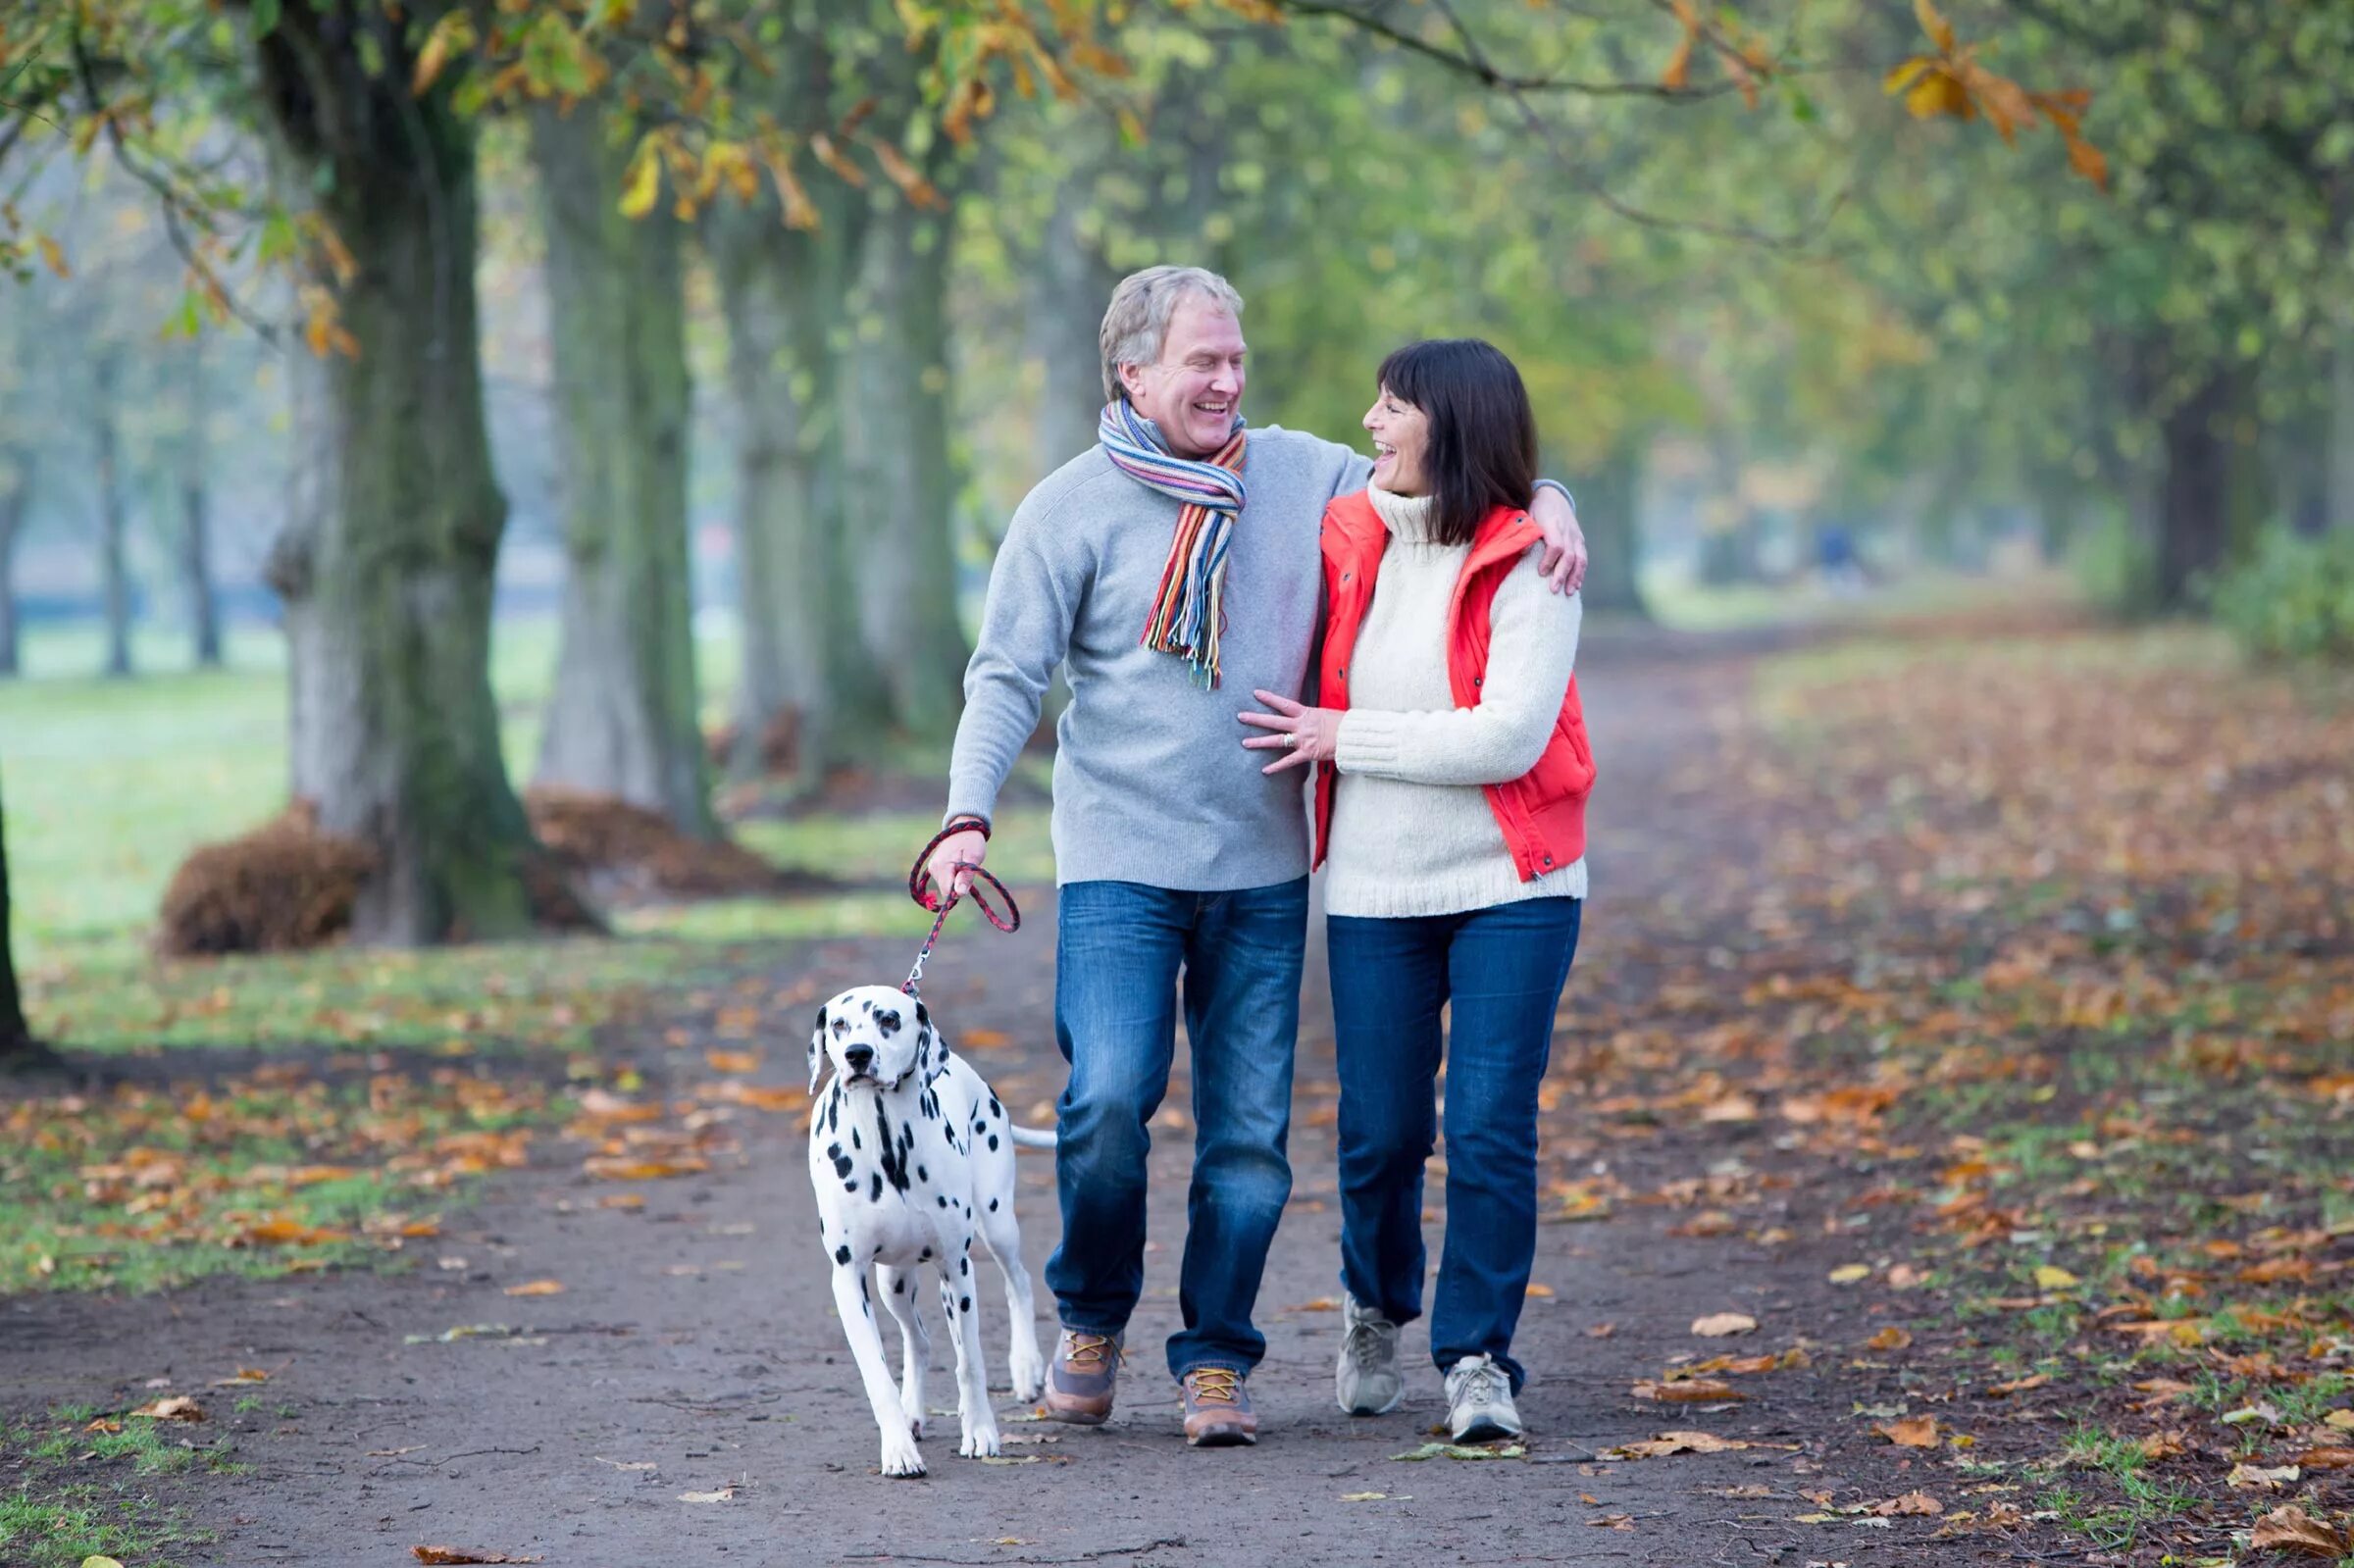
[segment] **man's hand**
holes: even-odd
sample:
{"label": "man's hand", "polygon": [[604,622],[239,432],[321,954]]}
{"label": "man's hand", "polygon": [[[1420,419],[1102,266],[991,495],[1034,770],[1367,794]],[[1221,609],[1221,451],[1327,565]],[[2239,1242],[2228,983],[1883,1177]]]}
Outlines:
{"label": "man's hand", "polygon": [[988,839],[978,829],[966,829],[950,835],[941,842],[927,863],[926,875],[931,886],[949,889],[951,896],[961,897],[970,891],[973,882],[973,869],[985,862]]}
{"label": "man's hand", "polygon": [[1555,592],[1563,594],[1579,590],[1589,562],[1586,541],[1571,503],[1557,489],[1540,487],[1528,512],[1543,535],[1544,549],[1539,558],[1540,569]]}

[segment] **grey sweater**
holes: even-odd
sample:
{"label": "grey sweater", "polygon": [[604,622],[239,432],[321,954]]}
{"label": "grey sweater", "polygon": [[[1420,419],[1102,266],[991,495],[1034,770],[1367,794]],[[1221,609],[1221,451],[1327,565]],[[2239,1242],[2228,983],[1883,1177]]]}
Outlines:
{"label": "grey sweater", "polygon": [[948,812],[993,819],[998,791],[1039,718],[1043,696],[1057,666],[1065,666],[1073,698],[1058,722],[1051,831],[1059,884],[1116,879],[1182,890],[1226,890],[1283,884],[1308,871],[1308,836],[1300,769],[1262,777],[1268,753],[1244,749],[1239,719],[1259,687],[1297,698],[1306,674],[1321,593],[1320,521],[1326,502],[1368,483],[1370,460],[1341,445],[1273,426],[1252,429],[1245,458],[1248,502],[1235,527],[1225,581],[1220,687],[1196,685],[1186,662],[1139,642],[1168,556],[1180,504],[1120,473],[1098,445],[1043,480],[1016,511],[995,563],[951,758]]}

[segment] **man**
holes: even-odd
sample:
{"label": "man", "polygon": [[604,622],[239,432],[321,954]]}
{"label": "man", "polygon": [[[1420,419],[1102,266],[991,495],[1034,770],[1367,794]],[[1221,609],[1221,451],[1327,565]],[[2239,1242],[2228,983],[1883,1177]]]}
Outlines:
{"label": "man", "polygon": [[[996,561],[951,762],[947,837],[929,865],[935,884],[967,888],[998,796],[1057,666],[1066,666],[1072,698],[1058,725],[1051,830],[1059,884],[1055,1031],[1072,1073],[1058,1106],[1057,1177],[1064,1235],[1046,1271],[1062,1322],[1045,1399],[1050,1417],[1095,1425],[1110,1413],[1126,1326],[1143,1283],[1150,1121],[1168,1087],[1181,974],[1198,1135],[1179,1288],[1183,1328],[1166,1346],[1191,1444],[1254,1443],[1257,1426],[1245,1382],[1265,1348],[1251,1320],[1267,1251],[1291,1188],[1286,1146],[1307,901],[1308,838],[1297,772],[1264,776],[1237,722],[1256,688],[1297,696],[1308,666],[1321,592],[1320,519],[1328,500],[1365,485],[1371,464],[1349,448],[1275,427],[1246,430],[1239,409],[1246,379],[1241,299],[1224,279],[1200,268],[1156,267],[1128,277],[1116,288],[1100,329],[1105,395],[1100,443],[1041,481],[1016,512]],[[1547,565],[1557,590],[1572,590],[1584,568],[1584,546],[1565,493],[1542,493],[1532,513],[1561,555]]]}

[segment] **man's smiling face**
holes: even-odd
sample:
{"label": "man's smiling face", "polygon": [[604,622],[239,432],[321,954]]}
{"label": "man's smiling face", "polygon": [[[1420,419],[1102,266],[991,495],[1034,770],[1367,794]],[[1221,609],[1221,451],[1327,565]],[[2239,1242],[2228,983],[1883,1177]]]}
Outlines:
{"label": "man's smiling face", "polygon": [[1195,291],[1179,301],[1171,316],[1157,364],[1120,366],[1121,380],[1133,408],[1155,424],[1176,455],[1201,459],[1215,454],[1229,439],[1245,385],[1246,346],[1238,319],[1207,296]]}

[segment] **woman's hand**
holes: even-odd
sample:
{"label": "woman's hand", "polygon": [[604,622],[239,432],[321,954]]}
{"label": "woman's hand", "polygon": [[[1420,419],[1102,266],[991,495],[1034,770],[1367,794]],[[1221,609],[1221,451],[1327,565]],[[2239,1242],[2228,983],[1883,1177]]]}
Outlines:
{"label": "woman's hand", "polygon": [[1273,712],[1244,712],[1238,716],[1243,724],[1273,733],[1245,738],[1242,743],[1249,750],[1281,750],[1285,754],[1260,770],[1269,775],[1308,763],[1333,760],[1337,752],[1337,741],[1342,713],[1338,710],[1310,707],[1260,688],[1253,695]]}
{"label": "woman's hand", "polygon": [[1588,565],[1587,544],[1572,504],[1560,492],[1549,486],[1538,488],[1528,514],[1541,532],[1544,547],[1539,559],[1539,568],[1554,592],[1566,594],[1580,589]]}

